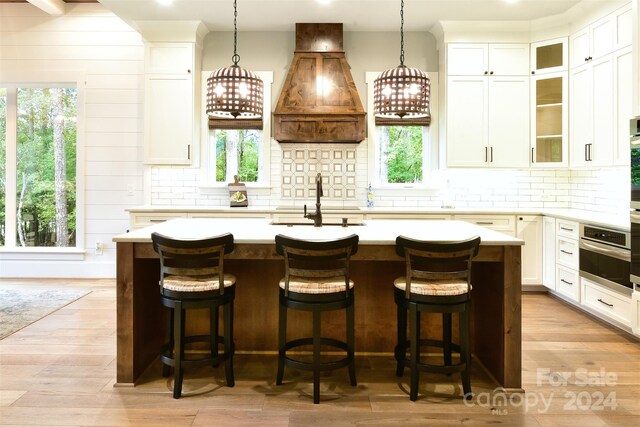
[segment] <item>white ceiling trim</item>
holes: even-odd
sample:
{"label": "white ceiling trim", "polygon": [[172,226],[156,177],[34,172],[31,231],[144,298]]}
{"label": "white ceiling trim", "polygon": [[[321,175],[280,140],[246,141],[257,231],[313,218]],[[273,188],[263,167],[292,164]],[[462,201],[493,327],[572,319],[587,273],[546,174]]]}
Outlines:
{"label": "white ceiling trim", "polygon": [[28,2],[42,10],[47,13],[51,15],[56,16],[64,15],[65,11],[65,3],[61,0],[27,0]]}

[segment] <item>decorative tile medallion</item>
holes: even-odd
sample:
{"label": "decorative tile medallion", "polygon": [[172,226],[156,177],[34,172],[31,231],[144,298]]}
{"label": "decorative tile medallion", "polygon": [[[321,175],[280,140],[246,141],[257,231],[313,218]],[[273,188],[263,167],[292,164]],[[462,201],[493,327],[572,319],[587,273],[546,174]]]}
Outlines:
{"label": "decorative tile medallion", "polygon": [[353,145],[337,144],[281,144],[282,154],[282,189],[281,196],[285,199],[297,198],[314,199],[316,195],[315,177],[319,171],[322,175],[324,199],[335,200],[356,200],[356,166],[357,158],[356,154],[357,146]]}

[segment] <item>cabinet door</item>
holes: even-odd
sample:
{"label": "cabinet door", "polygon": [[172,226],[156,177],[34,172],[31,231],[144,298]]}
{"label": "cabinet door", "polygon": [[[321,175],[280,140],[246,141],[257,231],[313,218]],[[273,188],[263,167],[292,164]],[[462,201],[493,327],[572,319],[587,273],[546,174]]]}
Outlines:
{"label": "cabinet door", "polygon": [[531,84],[531,96],[532,104],[531,111],[532,117],[531,124],[531,165],[537,167],[556,167],[568,165],[568,140],[567,136],[568,132],[567,72],[558,72],[533,77]]}
{"label": "cabinet door", "polygon": [[616,50],[630,46],[632,43],[632,19],[633,13],[631,5],[624,6],[612,14],[613,16],[615,30],[614,43],[614,50]]}
{"label": "cabinet door", "polygon": [[571,157],[570,161],[572,167],[579,166],[587,166],[589,163],[589,150],[593,141],[593,131],[591,100],[592,98],[591,89],[591,79],[592,68],[587,64],[571,71],[570,86],[570,124],[571,122],[570,137]]}
{"label": "cabinet door", "polygon": [[522,248],[521,262],[522,270],[522,284],[538,285],[543,283],[542,278],[542,218],[539,216],[518,216],[517,227],[517,237],[525,241],[525,245]]}
{"label": "cabinet door", "polygon": [[595,60],[613,52],[614,48],[615,30],[614,26],[615,22],[613,19],[613,14],[597,21],[590,26],[590,54],[589,56],[590,60]]}
{"label": "cabinet door", "polygon": [[568,68],[568,60],[567,37],[564,37],[555,39],[537,42],[531,44],[531,74],[534,75],[545,73],[549,73],[561,71],[566,71]]}
{"label": "cabinet door", "polygon": [[478,76],[488,74],[489,70],[488,60],[488,44],[449,43],[447,53],[448,53],[447,62],[447,74],[450,76]]}
{"label": "cabinet door", "polygon": [[614,108],[615,127],[614,131],[613,162],[614,165],[629,165],[630,160],[629,153],[629,118],[632,117],[632,92],[629,90],[632,86],[632,48],[629,46],[625,48],[617,51],[613,54],[614,82],[614,97],[615,101]]}
{"label": "cabinet door", "polygon": [[448,77],[447,116],[447,163],[449,167],[469,167],[486,166],[488,158],[487,140],[488,136],[488,122],[487,118],[488,102],[488,77]]}
{"label": "cabinet door", "polygon": [[488,115],[489,123],[489,165],[496,167],[528,167],[529,143],[529,77],[489,77],[489,111]]}
{"label": "cabinet door", "polygon": [[194,43],[147,43],[145,49],[145,73],[150,74],[179,74],[184,73],[193,74],[194,54]]}
{"label": "cabinet door", "polygon": [[152,75],[146,77],[145,92],[145,164],[179,164],[186,165],[191,164],[191,144],[193,137],[193,83],[190,75]]}
{"label": "cabinet door", "polygon": [[573,68],[584,64],[589,61],[590,51],[590,36],[589,27],[586,27],[569,36],[570,52],[570,67]]}
{"label": "cabinet door", "polygon": [[556,238],[555,233],[555,218],[544,216],[543,221],[542,262],[543,270],[542,282],[544,286],[552,290],[556,290],[556,265],[555,242]]}
{"label": "cabinet door", "polygon": [[498,76],[522,76],[529,75],[529,44],[489,44],[489,75]]}
{"label": "cabinet door", "polygon": [[614,117],[614,96],[613,73],[613,59],[612,55],[608,55],[596,60],[589,65],[592,69],[591,89],[590,92],[593,96],[591,104],[592,108],[591,122],[593,123],[593,145],[588,148],[588,160],[591,165],[596,166],[611,166],[613,161]]}

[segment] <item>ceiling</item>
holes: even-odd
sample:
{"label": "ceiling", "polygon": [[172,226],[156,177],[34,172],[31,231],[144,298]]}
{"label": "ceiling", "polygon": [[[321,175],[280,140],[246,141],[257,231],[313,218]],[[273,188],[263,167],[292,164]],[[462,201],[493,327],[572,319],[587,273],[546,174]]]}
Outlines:
{"label": "ceiling", "polygon": [[[342,22],[346,31],[397,31],[400,24],[400,0],[238,0],[238,30],[243,31],[293,31],[295,22]],[[581,0],[519,0],[515,3],[502,0],[405,0],[405,30],[410,31],[428,30],[437,20],[530,20],[561,13],[577,4]],[[154,20],[202,20],[211,31],[224,31],[233,29],[233,0],[175,0],[171,6],[161,6],[157,0],[98,0],[106,7],[128,22]],[[602,2],[608,0],[585,0]]]}

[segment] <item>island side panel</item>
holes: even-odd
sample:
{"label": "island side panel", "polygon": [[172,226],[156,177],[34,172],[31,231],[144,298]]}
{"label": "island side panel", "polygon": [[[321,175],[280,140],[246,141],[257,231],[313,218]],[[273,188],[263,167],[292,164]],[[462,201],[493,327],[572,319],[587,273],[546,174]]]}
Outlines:
{"label": "island side panel", "polygon": [[504,378],[502,383],[505,388],[519,390],[522,388],[522,317],[521,294],[522,289],[521,280],[521,246],[505,246],[504,263],[504,304],[503,308],[504,318],[504,351],[503,360],[505,361],[504,372]]}
{"label": "island side panel", "polygon": [[117,256],[117,277],[116,284],[117,306],[117,314],[116,318],[117,324],[117,383],[133,383],[135,379],[134,374],[134,348],[133,344],[134,334],[134,312],[133,299],[134,277],[134,255],[133,243],[126,243],[120,242],[116,244]]}

